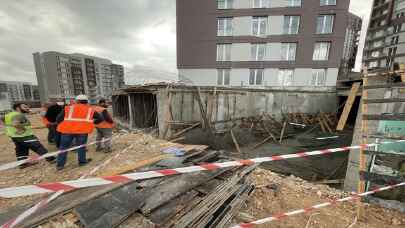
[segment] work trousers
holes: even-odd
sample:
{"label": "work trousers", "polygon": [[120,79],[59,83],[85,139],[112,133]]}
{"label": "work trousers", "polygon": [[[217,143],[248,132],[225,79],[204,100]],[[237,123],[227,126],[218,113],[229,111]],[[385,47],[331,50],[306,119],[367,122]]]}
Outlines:
{"label": "work trousers", "polygon": [[[97,134],[96,138],[97,144],[97,148],[101,149],[102,148],[107,149],[111,149],[112,139],[111,141],[112,133],[113,128],[96,128],[97,130]],[[103,140],[104,139],[103,143],[101,140]]]}
{"label": "work trousers", "polygon": [[[63,134],[62,132],[61,136],[60,145],[60,150],[64,150],[68,149],[72,146],[74,139],[77,146],[79,145],[83,145],[87,144],[88,135],[86,134]],[[78,149],[77,150],[78,160],[79,164],[83,164],[87,163],[86,154],[86,147],[82,147]],[[57,160],[57,166],[60,167],[64,167],[64,166],[66,162],[67,154],[70,152],[63,152],[58,155]]]}
{"label": "work trousers", "polygon": [[56,142],[55,138],[56,134],[56,125],[54,125],[50,124],[48,127],[48,133],[47,140],[48,138],[48,143],[54,143]]}
{"label": "work trousers", "polygon": [[[30,149],[36,153],[41,156],[47,153],[48,152],[46,148],[42,145],[36,136],[32,135],[32,136],[23,137],[19,138],[12,138],[13,143],[14,141],[17,160],[23,160],[28,158]],[[48,161],[51,158],[47,158]]]}

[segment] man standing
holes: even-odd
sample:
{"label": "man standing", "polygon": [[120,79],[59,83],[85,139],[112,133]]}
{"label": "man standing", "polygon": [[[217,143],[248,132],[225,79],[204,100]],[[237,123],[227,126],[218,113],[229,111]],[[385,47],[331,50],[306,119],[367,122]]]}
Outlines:
{"label": "man standing", "polygon": [[44,116],[44,119],[46,119],[48,130],[48,143],[51,144],[55,144],[56,142],[56,133],[57,135],[56,128],[57,125],[56,120],[57,116],[63,111],[63,102],[55,102],[57,103],[49,104]]}
{"label": "man standing", "polygon": [[[25,115],[30,112],[29,108],[26,104],[22,103],[17,103],[13,105],[13,111],[7,114],[4,119],[4,122],[6,126],[6,134],[11,138],[15,145],[16,154],[17,160],[22,160],[28,158],[29,152],[30,149],[39,155],[43,155],[48,152],[46,148],[42,145],[38,139],[33,133],[30,122]],[[49,157],[45,159],[49,162],[55,161],[55,157]],[[22,164],[19,168],[26,168],[32,164]]]}
{"label": "man standing", "polygon": [[[76,145],[83,145],[87,144],[88,135],[94,130],[94,124],[102,123],[103,119],[102,116],[95,111],[88,103],[88,97],[85,95],[78,95],[76,98],[76,103],[65,107],[64,111],[57,117],[57,122],[60,123],[57,127],[57,131],[61,133],[60,149],[65,150],[69,148],[74,140],[75,140]],[[91,161],[91,159],[86,159],[86,147],[82,147],[77,150],[79,166],[85,165]],[[59,154],[57,158],[57,170],[62,170],[66,162],[67,152]]]}
{"label": "man standing", "polygon": [[[105,99],[100,99],[97,108],[96,106],[96,111],[101,114],[104,120],[100,123],[96,125],[97,133],[96,142],[97,140],[97,146],[96,151],[101,151],[104,149],[104,153],[108,153],[112,151],[111,146],[111,142],[112,132],[114,125],[113,119],[107,110],[108,106]],[[104,146],[103,144],[104,141]]]}

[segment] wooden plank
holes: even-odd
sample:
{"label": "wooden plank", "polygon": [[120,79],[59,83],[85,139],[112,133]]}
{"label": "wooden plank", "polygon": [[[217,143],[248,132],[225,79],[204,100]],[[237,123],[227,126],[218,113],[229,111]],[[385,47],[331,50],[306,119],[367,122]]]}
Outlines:
{"label": "wooden plank", "polygon": [[390,115],[384,114],[363,114],[363,120],[383,120],[400,121],[405,121],[405,115],[401,114],[388,114]]}
{"label": "wooden plank", "polygon": [[404,157],[405,159],[405,153],[394,153],[390,152],[376,151],[365,150],[364,153],[368,155],[377,155],[383,157],[387,156],[388,157]]}
{"label": "wooden plank", "polygon": [[279,142],[281,145],[283,138],[287,125],[287,121],[285,121],[282,128],[280,135],[280,139]]}
{"label": "wooden plank", "polygon": [[396,88],[405,88],[405,83],[403,82],[399,83],[385,84],[375,85],[363,86],[363,89],[368,89],[366,90],[374,89],[389,88],[387,89]]}
{"label": "wooden plank", "polygon": [[170,85],[167,88],[167,97],[166,106],[164,112],[164,118],[163,118],[165,122],[164,125],[163,129],[163,133],[162,138],[166,138],[167,134],[169,130],[169,126],[171,126],[167,123],[173,120],[170,119],[171,115],[170,114],[170,109],[172,98],[172,93],[169,91]]}
{"label": "wooden plank", "polygon": [[405,102],[405,98],[385,98],[383,99],[363,99],[363,103],[366,104],[374,104],[391,103],[400,103]]}
{"label": "wooden plank", "polygon": [[358,82],[353,84],[349,95],[347,100],[345,106],[338,123],[336,130],[341,131],[343,130],[345,126],[350,113],[353,105],[355,101],[357,92],[359,90],[360,86],[360,82]]}
{"label": "wooden plank", "polygon": [[[365,148],[361,147],[359,153],[359,172],[367,170],[366,169],[366,159],[364,153]],[[357,201],[357,217],[360,219],[364,219],[364,210],[363,205],[361,202],[360,197]],[[361,122],[361,132],[363,135],[368,133],[368,123],[367,119],[363,118]],[[359,180],[357,188],[357,192],[359,193],[363,193],[366,189],[366,184],[363,180]],[[368,86],[368,77],[367,79],[368,73],[367,68],[364,69],[363,86]],[[361,110],[363,115],[367,115],[368,113],[368,108],[367,104],[362,103],[361,108]],[[368,99],[368,91],[366,90],[362,90],[362,99]],[[369,139],[365,138],[364,137],[361,141],[362,144],[367,144]]]}
{"label": "wooden plank", "polygon": [[172,139],[176,138],[195,128],[199,126],[200,126],[201,123],[199,122],[195,124],[176,133],[171,136]]}
{"label": "wooden plank", "polygon": [[241,154],[242,154],[242,150],[241,152],[240,147],[237,141],[232,129],[230,131],[232,139],[238,153]]}
{"label": "wooden plank", "polygon": [[120,164],[119,166],[115,166],[114,169],[101,172],[99,176],[110,176],[124,173],[132,171],[149,165],[159,162],[159,161],[173,157],[173,155],[171,154],[163,154],[165,155],[161,155],[151,158],[135,162],[131,164],[125,165]]}
{"label": "wooden plank", "polygon": [[200,111],[201,116],[203,121],[203,127],[205,127],[211,130],[211,124],[209,120],[208,122],[207,114],[204,107],[201,92],[199,87],[197,87],[197,95],[196,97],[199,105]]}

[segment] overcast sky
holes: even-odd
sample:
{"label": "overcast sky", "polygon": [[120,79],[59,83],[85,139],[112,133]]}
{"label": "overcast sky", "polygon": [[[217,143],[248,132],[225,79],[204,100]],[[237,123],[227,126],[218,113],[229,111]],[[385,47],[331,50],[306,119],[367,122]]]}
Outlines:
{"label": "overcast sky", "polygon": [[[0,80],[28,81],[36,83],[35,72],[32,57],[32,52],[57,51],[71,53],[76,52],[108,58],[114,62],[122,64],[126,67],[126,71],[130,71],[136,66],[145,66],[151,69],[155,68],[161,71],[176,72],[176,35],[175,0],[26,0],[0,0]],[[369,16],[372,0],[352,0],[350,10],[365,19]]]}

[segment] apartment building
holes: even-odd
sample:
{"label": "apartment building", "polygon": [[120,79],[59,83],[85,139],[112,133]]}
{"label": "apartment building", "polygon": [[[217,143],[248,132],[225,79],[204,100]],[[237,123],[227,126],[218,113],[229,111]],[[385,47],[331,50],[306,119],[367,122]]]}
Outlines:
{"label": "apartment building", "polygon": [[393,67],[395,63],[405,63],[405,26],[403,25],[405,22],[405,0],[374,0],[367,34],[366,38],[366,42],[363,54],[363,61],[366,66],[371,69],[383,68],[389,68]]}
{"label": "apartment building", "polygon": [[[68,54],[57,52],[45,52],[43,53],[34,53],[33,56],[40,93],[41,101],[44,102],[51,99],[62,98],[68,99],[80,94],[87,94],[93,100],[100,98],[105,98],[110,99],[114,89],[118,89],[124,85],[124,73],[123,66],[115,64],[110,60],[78,53]],[[117,81],[117,87],[113,87],[114,81]],[[112,74],[118,70],[120,74]]]}
{"label": "apartment building", "polygon": [[21,101],[37,101],[39,100],[38,95],[38,87],[29,82],[6,81],[0,81],[0,93],[7,93],[10,103],[13,103]]}
{"label": "apartment building", "polygon": [[180,80],[198,85],[240,86],[289,88],[306,87],[317,89],[327,89],[335,87],[338,74],[346,74],[354,65],[361,22],[360,18],[348,12],[350,0],[204,0],[177,0],[177,62]]}

